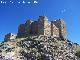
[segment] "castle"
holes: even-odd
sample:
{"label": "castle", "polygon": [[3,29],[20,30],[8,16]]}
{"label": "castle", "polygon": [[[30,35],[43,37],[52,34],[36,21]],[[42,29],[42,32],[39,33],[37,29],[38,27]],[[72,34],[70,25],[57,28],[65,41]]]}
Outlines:
{"label": "castle", "polygon": [[[50,21],[52,22],[48,21],[48,18],[45,16],[39,16],[38,21],[27,20],[26,23],[22,24],[20,24],[18,28],[18,32],[16,36],[17,37],[19,38],[28,36],[29,35],[39,35],[50,36],[57,37],[66,38],[67,36],[66,25],[63,19],[58,19],[54,21]],[[14,37],[14,38],[11,39],[16,39],[15,38],[15,36],[14,33],[11,37],[11,34],[7,34],[5,37],[6,39],[10,39],[12,37]]]}

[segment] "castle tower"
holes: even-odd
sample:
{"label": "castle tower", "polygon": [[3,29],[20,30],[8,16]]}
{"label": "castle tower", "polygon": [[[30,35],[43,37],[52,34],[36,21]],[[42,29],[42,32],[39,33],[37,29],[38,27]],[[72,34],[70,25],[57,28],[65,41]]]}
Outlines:
{"label": "castle tower", "polygon": [[48,24],[48,18],[45,16],[39,16],[38,23],[38,34],[41,35],[51,35],[51,30],[50,32],[51,26],[49,22]]}
{"label": "castle tower", "polygon": [[17,36],[20,37],[25,37],[25,24],[20,24],[18,28],[18,32]]}
{"label": "castle tower", "polygon": [[58,28],[54,25],[54,21],[51,21],[51,36],[55,37],[59,37],[59,28]]}
{"label": "castle tower", "polygon": [[32,22],[31,26],[31,30],[30,34],[31,34],[35,35],[38,34],[38,21],[33,21],[35,22]]}
{"label": "castle tower", "polygon": [[31,25],[33,21],[29,20],[27,20],[25,24],[25,31],[26,35],[29,35],[31,32]]}
{"label": "castle tower", "polygon": [[59,35],[61,38],[65,38],[66,40],[67,36],[66,25],[63,19],[60,19],[56,20],[53,22],[55,26],[59,29]]}
{"label": "castle tower", "polygon": [[20,24],[20,26],[18,28],[18,32],[17,36],[20,37],[26,37],[28,35],[40,35],[51,36],[56,37],[67,38],[67,34],[66,27],[65,23],[63,19],[57,19],[59,20],[49,22],[47,17],[45,16],[39,16],[39,17],[38,21],[34,21],[34,22],[30,20],[27,20],[25,24]]}

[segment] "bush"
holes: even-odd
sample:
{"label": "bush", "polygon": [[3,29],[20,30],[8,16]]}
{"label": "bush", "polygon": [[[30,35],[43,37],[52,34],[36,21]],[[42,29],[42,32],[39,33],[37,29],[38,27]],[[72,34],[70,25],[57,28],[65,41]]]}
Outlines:
{"label": "bush", "polygon": [[1,42],[3,43],[8,42],[8,40],[4,40],[4,41]]}
{"label": "bush", "polygon": [[75,55],[80,58],[80,51],[77,51]]}
{"label": "bush", "polygon": [[37,52],[37,49],[36,48],[32,48],[32,52],[35,53]]}

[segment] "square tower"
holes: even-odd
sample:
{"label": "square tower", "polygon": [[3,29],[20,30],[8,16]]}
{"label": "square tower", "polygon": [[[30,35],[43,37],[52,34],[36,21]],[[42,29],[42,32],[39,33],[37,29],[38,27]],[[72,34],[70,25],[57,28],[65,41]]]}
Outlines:
{"label": "square tower", "polygon": [[38,21],[34,21],[33,23],[32,21],[31,28],[30,34],[34,35],[38,34]]}
{"label": "square tower", "polygon": [[66,25],[63,19],[59,19],[57,20],[56,20],[53,22],[55,26],[59,29],[59,35],[61,38],[65,38],[66,39],[67,38],[67,34]]}
{"label": "square tower", "polygon": [[25,37],[25,24],[20,24],[18,28],[18,35],[17,33],[18,37]]}
{"label": "square tower", "polygon": [[27,20],[25,24],[25,31],[26,35],[29,35],[31,32],[31,26],[33,22],[32,20]]}
{"label": "square tower", "polygon": [[55,37],[59,37],[59,28],[58,28],[54,25],[54,21],[51,21],[51,36]]}
{"label": "square tower", "polygon": [[38,34],[41,35],[51,35],[51,26],[49,22],[48,24],[48,18],[45,16],[39,16],[38,23]]}

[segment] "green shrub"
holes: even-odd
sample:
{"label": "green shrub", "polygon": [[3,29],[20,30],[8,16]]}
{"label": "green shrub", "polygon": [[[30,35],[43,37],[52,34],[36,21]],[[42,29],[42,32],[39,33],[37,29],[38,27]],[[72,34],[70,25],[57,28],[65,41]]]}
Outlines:
{"label": "green shrub", "polygon": [[80,58],[80,51],[77,51],[75,55]]}
{"label": "green shrub", "polygon": [[32,52],[36,53],[37,51],[37,49],[36,48],[32,48]]}
{"label": "green shrub", "polygon": [[3,40],[5,41],[1,41],[3,42],[1,43],[8,42],[8,40]]}

